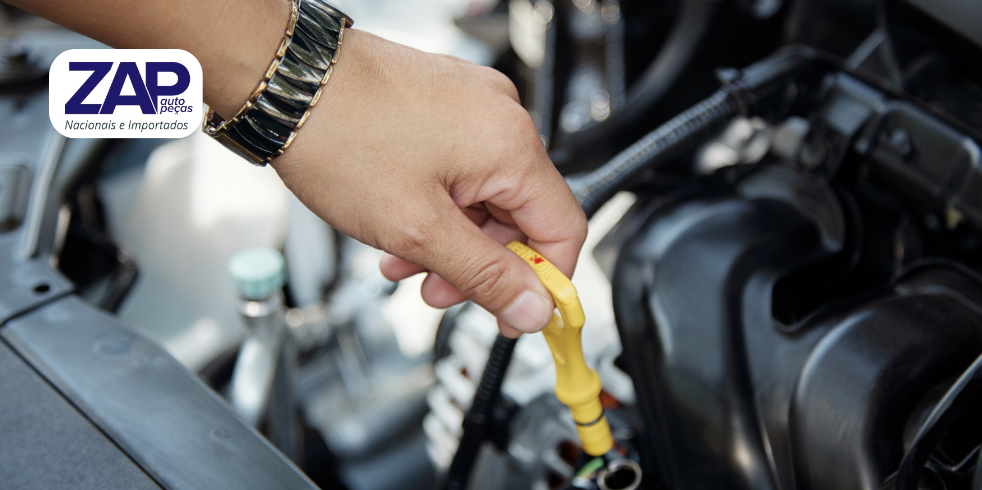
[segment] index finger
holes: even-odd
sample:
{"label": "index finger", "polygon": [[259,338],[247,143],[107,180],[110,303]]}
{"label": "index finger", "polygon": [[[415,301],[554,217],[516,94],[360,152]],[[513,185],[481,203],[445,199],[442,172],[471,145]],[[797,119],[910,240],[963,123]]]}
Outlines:
{"label": "index finger", "polygon": [[567,276],[571,277],[587,233],[587,219],[567,183],[542,151],[542,160],[531,166],[518,185],[517,192],[500,193],[492,197],[489,202],[502,209],[509,211],[514,222],[529,237],[528,244],[543,255]]}

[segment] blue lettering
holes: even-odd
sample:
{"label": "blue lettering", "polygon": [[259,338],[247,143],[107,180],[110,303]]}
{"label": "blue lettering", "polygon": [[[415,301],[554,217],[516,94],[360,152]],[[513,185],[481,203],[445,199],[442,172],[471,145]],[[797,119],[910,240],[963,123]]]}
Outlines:
{"label": "blue lettering", "polygon": [[[190,74],[186,67],[179,63],[173,62],[147,62],[146,87],[156,109],[158,97],[165,96],[174,96],[182,94],[188,89],[190,82]],[[178,79],[174,85],[166,86],[162,86],[158,85],[158,74],[162,72],[168,72],[176,74]]]}
{"label": "blue lettering", "polygon": [[[140,107],[143,114],[156,114],[156,108],[152,101],[135,62],[121,62],[107,94],[106,99],[100,111],[101,114],[113,114],[116,107],[120,105],[135,105]],[[135,95],[121,95],[121,91],[128,77],[135,91]]]}
{"label": "blue lettering", "polygon": [[69,71],[91,71],[92,73],[73,96],[69,100],[65,105],[65,114],[98,114],[100,109],[100,104],[84,104],[83,101],[111,70],[113,62],[69,62]]}

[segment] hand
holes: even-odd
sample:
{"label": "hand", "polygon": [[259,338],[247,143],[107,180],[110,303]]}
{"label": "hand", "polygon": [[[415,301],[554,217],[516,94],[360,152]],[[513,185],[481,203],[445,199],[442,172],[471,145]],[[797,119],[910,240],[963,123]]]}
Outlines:
{"label": "hand", "polygon": [[341,56],[319,102],[289,150],[272,163],[283,180],[305,205],[337,229],[367,244],[390,253],[381,262],[382,274],[395,281],[429,270],[421,290],[424,301],[439,309],[470,299],[497,316],[502,333],[511,337],[543,329],[552,315],[553,301],[529,265],[503,246],[514,239],[528,243],[570,276],[586,234],[586,218],[565,182],[549,160],[528,113],[521,107],[514,84],[498,71],[447,56],[424,53],[351,28],[345,34]]}

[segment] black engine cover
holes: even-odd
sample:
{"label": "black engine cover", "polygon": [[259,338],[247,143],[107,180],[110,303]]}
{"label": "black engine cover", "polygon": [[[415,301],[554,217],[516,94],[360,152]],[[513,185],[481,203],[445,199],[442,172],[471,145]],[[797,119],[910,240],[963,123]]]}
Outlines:
{"label": "black engine cover", "polygon": [[865,287],[805,310],[798,316],[781,313],[798,304],[808,303],[808,295],[823,284],[852,284],[849,274],[870,250],[848,201],[823,181],[790,168],[774,166],[759,169],[730,185],[651,206],[637,221],[636,229],[620,253],[613,281],[617,322],[646,428],[643,449],[665,487],[683,489],[804,489],[824,490],[879,489],[894,475],[928,411],[982,351],[982,279],[955,263],[920,261],[873,287]]}

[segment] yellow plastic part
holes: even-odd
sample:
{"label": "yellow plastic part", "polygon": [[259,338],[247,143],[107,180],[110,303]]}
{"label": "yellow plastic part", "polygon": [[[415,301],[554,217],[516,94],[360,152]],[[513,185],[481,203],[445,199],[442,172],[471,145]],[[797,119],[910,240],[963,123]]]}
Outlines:
{"label": "yellow plastic part", "polygon": [[559,312],[545,328],[543,333],[551,349],[557,370],[556,395],[559,400],[570,408],[585,452],[592,456],[603,456],[613,447],[613,438],[599,398],[602,387],[599,375],[586,365],[582,350],[581,333],[585,318],[575,287],[567,277],[539,253],[520,242],[512,242],[506,246],[529,263],[553,298]]}

